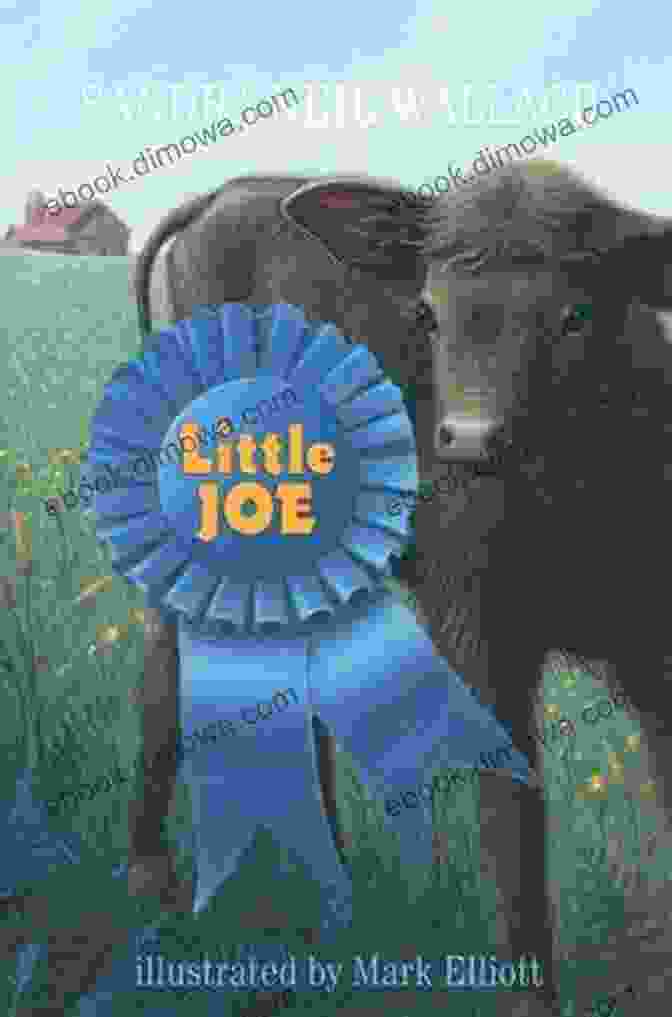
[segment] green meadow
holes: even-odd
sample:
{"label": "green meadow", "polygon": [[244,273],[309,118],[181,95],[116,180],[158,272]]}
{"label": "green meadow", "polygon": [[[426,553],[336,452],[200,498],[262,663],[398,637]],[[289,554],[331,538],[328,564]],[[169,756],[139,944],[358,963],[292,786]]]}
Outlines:
{"label": "green meadow", "polygon": [[[112,573],[107,550],[97,543],[91,514],[78,508],[48,516],[43,499],[77,485],[91,415],[114,368],[137,354],[140,341],[128,288],[126,259],[9,255],[0,258],[0,285],[5,296],[0,330],[6,351],[6,382],[0,420],[0,714],[0,800],[11,805],[17,776],[26,764],[32,769],[36,799],[44,801],[115,770],[130,772],[138,747],[139,724],[134,697],[142,662],[142,594]],[[632,1014],[633,1003],[606,1005],[607,995],[632,982],[647,1016],[664,1012],[660,984],[671,949],[664,933],[664,882],[672,854],[663,840],[638,726],[623,708],[593,726],[580,720],[585,705],[606,698],[604,686],[555,655],[548,658],[543,687],[546,743],[543,776],[550,813],[550,877],[559,909],[564,1017],[591,1012]],[[373,952],[399,960],[450,954],[498,954],[498,907],[495,889],[478,864],[477,790],[470,785],[435,803],[437,858],[430,872],[409,874],[397,864],[394,838],[383,824],[383,801],[369,800],[346,751],[339,754],[340,803],[353,861],[356,909],[353,928],[330,959],[343,960]],[[295,867],[281,885],[269,875],[284,849],[262,833],[247,864],[200,917],[162,916],[161,953],[172,958],[222,957],[238,943],[255,941],[247,918],[255,901],[271,901],[275,916],[290,915],[293,927],[311,927],[316,901],[307,875]],[[111,874],[127,851],[126,813],[130,783],[119,784],[48,820],[53,832],[77,835],[82,860],[54,865],[37,888],[54,899],[56,914],[75,925],[77,910],[93,899],[123,913],[128,904]],[[454,1017],[499,1014],[503,994],[417,993],[353,993],[347,984],[331,993],[296,993],[294,1012],[377,1014],[390,1012],[416,1017],[449,1008]],[[208,993],[164,993],[160,997],[168,1012],[193,1017],[208,1013]],[[12,1014],[15,999],[14,966],[7,962],[0,973],[0,1012]],[[218,994],[218,1012],[224,1016],[244,1013],[252,994]],[[172,834],[191,823],[190,801],[180,788],[171,817]],[[142,993],[119,993],[117,1014],[142,1012]],[[13,862],[2,849],[3,886],[14,885]],[[288,935],[285,941],[296,956],[310,949]],[[36,992],[44,972],[39,962],[35,974]],[[191,860],[183,854],[178,864],[187,873]]]}

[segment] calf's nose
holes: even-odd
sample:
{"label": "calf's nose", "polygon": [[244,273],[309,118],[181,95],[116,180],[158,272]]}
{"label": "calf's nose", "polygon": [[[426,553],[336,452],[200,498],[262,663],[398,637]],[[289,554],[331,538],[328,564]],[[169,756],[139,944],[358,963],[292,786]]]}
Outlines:
{"label": "calf's nose", "polygon": [[488,441],[498,428],[498,423],[495,419],[484,416],[469,414],[452,414],[442,418],[438,425],[435,440],[435,451],[438,458],[447,461],[469,461],[488,459]]}

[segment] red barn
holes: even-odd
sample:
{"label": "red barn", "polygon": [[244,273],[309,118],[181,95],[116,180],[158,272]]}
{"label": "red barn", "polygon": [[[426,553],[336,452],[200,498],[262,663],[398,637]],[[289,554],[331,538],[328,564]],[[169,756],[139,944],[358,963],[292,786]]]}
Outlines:
{"label": "red barn", "polygon": [[44,252],[107,256],[112,255],[127,256],[130,231],[123,221],[102,201],[95,200],[83,202],[73,208],[62,208],[57,215],[52,215],[47,211],[45,198],[38,190],[29,193],[25,208],[25,224],[21,226],[10,226],[4,240],[13,242],[12,246]]}

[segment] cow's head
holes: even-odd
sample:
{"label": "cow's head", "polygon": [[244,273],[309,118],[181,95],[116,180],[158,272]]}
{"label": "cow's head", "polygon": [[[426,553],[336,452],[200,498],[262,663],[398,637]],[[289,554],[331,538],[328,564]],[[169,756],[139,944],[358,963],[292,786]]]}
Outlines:
{"label": "cow's head", "polygon": [[[256,305],[284,302],[300,306],[311,320],[331,322],[355,342],[365,343],[378,359],[385,374],[402,388],[415,421],[418,450],[431,454],[434,419],[430,330],[433,316],[422,296],[426,278],[424,218],[426,207],[405,197],[399,184],[362,177],[314,180],[275,176],[234,179],[218,190],[171,214],[156,230],[139,259],[136,284],[142,312],[150,302],[154,320],[177,321],[190,316],[195,306],[241,300]],[[160,246],[173,237],[163,268],[153,265]]]}
{"label": "cow's head", "polygon": [[501,464],[528,463],[555,451],[554,468],[564,459],[569,477],[576,471],[579,485],[585,478],[577,465],[583,460],[595,470],[624,439],[636,395],[631,389],[633,360],[645,358],[644,346],[664,341],[653,309],[672,307],[672,229],[669,223],[615,205],[558,164],[534,161],[503,170],[470,189],[442,198],[429,213],[430,237],[427,248],[431,264],[428,286],[439,320],[440,334],[435,350],[440,393],[435,435],[435,453],[442,460],[483,460],[482,473]]}
{"label": "cow's head", "polygon": [[615,205],[567,170],[553,164],[528,163],[507,168],[454,195],[442,197],[428,213],[429,290],[440,323],[434,353],[437,392],[434,478],[449,472],[451,484],[439,484],[439,496],[416,510],[417,545],[432,571],[421,596],[437,643],[462,674],[466,665],[453,646],[462,629],[491,643],[519,640],[536,652],[558,647],[598,658],[609,654],[615,631],[631,633],[636,599],[653,580],[647,579],[667,538],[669,501],[664,479],[671,434],[672,346],[666,340],[659,311],[672,305],[672,231],[666,222]]}

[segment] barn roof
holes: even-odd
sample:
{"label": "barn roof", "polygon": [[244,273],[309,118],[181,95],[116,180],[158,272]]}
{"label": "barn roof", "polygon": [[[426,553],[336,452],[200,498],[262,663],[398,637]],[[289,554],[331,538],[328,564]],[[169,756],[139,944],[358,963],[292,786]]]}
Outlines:
{"label": "barn roof", "polygon": [[111,215],[123,229],[128,232],[128,228],[110,208],[101,201],[88,201],[71,208],[61,207],[57,214],[50,214],[46,207],[37,207],[32,210],[29,224],[14,227],[13,237],[20,242],[66,243],[92,216],[103,214]]}

